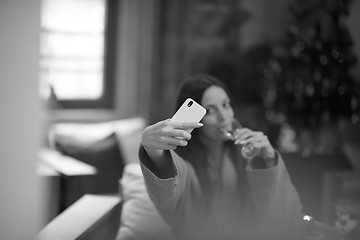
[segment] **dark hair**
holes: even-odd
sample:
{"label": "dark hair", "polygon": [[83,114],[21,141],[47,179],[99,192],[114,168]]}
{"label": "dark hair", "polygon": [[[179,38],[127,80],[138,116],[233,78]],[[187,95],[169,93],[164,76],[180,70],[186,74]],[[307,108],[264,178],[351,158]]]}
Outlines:
{"label": "dark hair", "polygon": [[[191,98],[197,102],[197,103],[201,104],[202,98],[205,91],[209,88],[213,86],[217,86],[225,90],[230,99],[230,103],[233,108],[235,108],[233,98],[229,90],[225,84],[216,78],[212,76],[204,74],[200,74],[192,76],[185,79],[182,84],[179,91],[177,96],[176,107],[177,110],[187,98]],[[196,139],[192,142],[198,140],[198,131],[195,129],[192,133],[192,138]]]}
{"label": "dark hair", "polygon": [[[194,129],[192,133],[192,137],[187,146],[185,147],[178,147],[175,151],[178,155],[182,157],[186,161],[187,161],[193,166],[198,177],[203,191],[205,195],[211,195],[213,189],[211,186],[211,182],[209,172],[209,166],[207,159],[205,148],[199,139],[198,129]],[[207,89],[213,86],[218,86],[225,90],[229,97],[232,106],[235,110],[233,99],[231,94],[229,90],[224,83],[214,77],[204,74],[199,74],[186,78],[183,82],[179,91],[176,103],[176,109],[178,109],[187,98],[191,98],[200,104],[204,93]],[[238,148],[233,144],[229,142],[225,142],[226,147],[230,148],[231,154],[235,154],[231,159],[233,160],[237,158],[236,156],[239,156],[238,152]],[[236,168],[239,169],[239,161],[233,161]]]}
{"label": "dark hair", "polygon": [[200,104],[204,93],[209,87],[213,86],[217,86],[223,88],[229,97],[233,105],[233,98],[229,90],[225,84],[216,78],[212,76],[204,74],[199,74],[197,75],[191,76],[185,79],[182,84],[179,91],[177,96],[176,107],[175,109],[178,109],[181,105],[187,98],[191,98],[197,102]]}

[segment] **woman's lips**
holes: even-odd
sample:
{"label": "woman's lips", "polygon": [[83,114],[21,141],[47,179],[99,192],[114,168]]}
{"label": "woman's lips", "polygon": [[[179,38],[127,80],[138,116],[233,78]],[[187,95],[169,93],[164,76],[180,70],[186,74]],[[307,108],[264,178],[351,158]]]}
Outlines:
{"label": "woman's lips", "polygon": [[220,131],[231,131],[231,126],[230,125],[227,125],[223,126],[219,126]]}
{"label": "woman's lips", "polygon": [[227,137],[229,137],[227,138],[232,137],[231,130],[229,127],[220,127],[219,130],[222,135]]}

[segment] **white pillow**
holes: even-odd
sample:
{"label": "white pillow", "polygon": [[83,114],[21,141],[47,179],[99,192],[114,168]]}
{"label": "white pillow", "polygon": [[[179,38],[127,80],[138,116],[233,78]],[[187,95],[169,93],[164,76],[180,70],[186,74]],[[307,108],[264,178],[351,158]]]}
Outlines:
{"label": "white pillow", "polygon": [[[122,129],[118,127],[115,132],[119,145],[122,154],[124,158],[124,162],[127,163],[139,163],[138,156],[138,151],[141,139],[142,130],[144,129],[145,125],[145,121],[141,119],[134,119],[133,121],[129,123],[126,129]],[[120,126],[124,128],[124,124]]]}
{"label": "white pillow", "polygon": [[121,215],[121,223],[116,240],[161,240],[163,239],[170,240],[174,239],[172,235],[169,227],[161,217],[150,199],[146,190],[144,180],[139,163],[130,163],[125,166],[122,178],[120,181],[121,194],[124,201],[123,203]]}
{"label": "white pillow", "polygon": [[127,118],[110,121],[105,121],[97,123],[75,123],[71,122],[61,123],[57,123],[52,125],[49,130],[49,140],[50,144],[53,144],[54,138],[58,135],[70,137],[82,142],[92,142],[100,140],[108,136],[113,133],[119,134],[125,136],[132,133],[132,132],[142,130],[145,126],[146,122],[144,118],[140,117],[133,117],[131,118]]}

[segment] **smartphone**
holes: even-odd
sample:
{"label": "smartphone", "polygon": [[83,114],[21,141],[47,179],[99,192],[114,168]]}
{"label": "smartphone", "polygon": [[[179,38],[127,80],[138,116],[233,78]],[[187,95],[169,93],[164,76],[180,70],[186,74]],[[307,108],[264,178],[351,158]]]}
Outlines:
{"label": "smartphone", "polygon": [[[203,107],[198,103],[192,99],[188,97],[184,102],[171,119],[171,121],[184,123],[195,122],[200,122],[206,113],[206,109]],[[193,129],[193,128],[192,129],[188,129],[186,130],[190,133]]]}

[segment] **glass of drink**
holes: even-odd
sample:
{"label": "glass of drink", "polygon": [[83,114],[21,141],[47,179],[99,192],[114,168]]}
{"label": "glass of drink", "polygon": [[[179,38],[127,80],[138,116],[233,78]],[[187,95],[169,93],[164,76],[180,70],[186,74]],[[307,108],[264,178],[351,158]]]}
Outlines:
{"label": "glass of drink", "polygon": [[[224,135],[226,135],[229,139],[234,141],[235,143],[236,137],[236,136],[242,127],[242,126],[237,119],[233,118],[235,119],[232,120],[231,129],[224,129],[226,128],[221,129]],[[259,153],[260,149],[253,147],[254,146],[250,143],[249,143],[245,145],[242,145],[241,153],[243,157],[247,159],[251,159],[257,155]]]}

